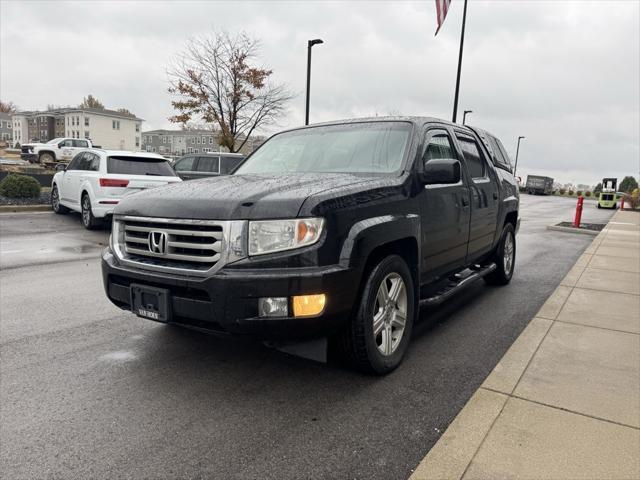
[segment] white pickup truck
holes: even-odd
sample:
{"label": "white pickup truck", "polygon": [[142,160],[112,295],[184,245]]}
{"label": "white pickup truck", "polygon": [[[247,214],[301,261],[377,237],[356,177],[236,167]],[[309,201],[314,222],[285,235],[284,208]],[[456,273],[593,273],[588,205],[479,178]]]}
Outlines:
{"label": "white pickup truck", "polygon": [[91,140],[87,139],[61,138],[55,138],[46,143],[30,143],[21,145],[21,159],[29,161],[31,163],[37,163],[48,164],[60,162],[69,162],[79,151],[89,148],[100,148],[92,144]]}

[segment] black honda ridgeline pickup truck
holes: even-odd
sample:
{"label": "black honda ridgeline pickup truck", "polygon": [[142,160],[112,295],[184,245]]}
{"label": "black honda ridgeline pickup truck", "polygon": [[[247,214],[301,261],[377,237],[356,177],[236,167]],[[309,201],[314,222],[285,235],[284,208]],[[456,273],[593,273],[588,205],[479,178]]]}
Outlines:
{"label": "black honda ridgeline pickup truck", "polygon": [[115,209],[110,247],[103,253],[102,268],[105,291],[113,304],[149,319],[182,325],[211,332],[245,335],[272,341],[300,341],[323,337],[362,370],[383,374],[396,368],[405,354],[420,306],[439,304],[469,282],[482,277],[489,284],[506,285],[514,274],[519,198],[508,157],[500,141],[487,132],[431,118],[395,117],[351,120],[299,128],[274,135],[246,160],[233,175],[176,184],[142,192],[124,199]]}

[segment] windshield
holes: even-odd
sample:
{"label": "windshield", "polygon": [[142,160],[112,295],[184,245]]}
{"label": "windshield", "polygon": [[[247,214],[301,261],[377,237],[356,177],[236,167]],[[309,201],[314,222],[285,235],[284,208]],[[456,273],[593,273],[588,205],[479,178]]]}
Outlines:
{"label": "windshield", "polygon": [[163,159],[138,157],[112,156],[107,159],[107,173],[114,174],[146,175],[155,176],[177,176],[167,161]]}
{"label": "windshield", "polygon": [[47,142],[47,144],[54,144],[64,139],[62,138],[55,138]]}
{"label": "windshield", "polygon": [[284,133],[274,136],[249,158],[234,174],[267,173],[299,173],[312,172],[329,173],[333,172],[352,173],[393,173],[401,168],[405,152],[408,146],[412,125],[406,122],[368,122],[308,128]]}

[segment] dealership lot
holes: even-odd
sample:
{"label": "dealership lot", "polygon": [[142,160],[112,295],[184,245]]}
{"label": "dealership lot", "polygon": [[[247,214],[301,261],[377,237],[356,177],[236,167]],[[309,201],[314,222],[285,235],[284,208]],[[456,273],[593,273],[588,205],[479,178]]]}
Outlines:
{"label": "dealership lot", "polygon": [[[304,477],[405,478],[435,442],[588,245],[593,237],[547,231],[547,225],[572,219],[575,200],[523,195],[515,278],[507,288],[489,288],[480,282],[438,309],[423,311],[405,362],[395,373],[383,378],[367,377],[340,366],[317,364],[249,342],[214,337],[148,322],[116,309],[103,294],[98,255],[108,240],[108,232],[85,232],[76,214],[60,217],[48,213],[0,214],[1,243],[0,248],[0,336],[1,346],[0,387],[0,462],[7,477],[134,477],[297,478]],[[596,209],[595,202],[586,202],[583,222],[606,222],[613,212]]]}

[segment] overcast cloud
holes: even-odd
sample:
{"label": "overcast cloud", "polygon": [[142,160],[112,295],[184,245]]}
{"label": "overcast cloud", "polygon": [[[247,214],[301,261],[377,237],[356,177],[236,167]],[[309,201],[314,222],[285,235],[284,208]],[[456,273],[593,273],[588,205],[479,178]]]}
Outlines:
{"label": "overcast cloud", "polygon": [[[299,126],[303,120],[307,39],[321,37],[326,44],[314,47],[311,108],[312,123],[348,117],[394,114],[421,115],[451,118],[463,0],[454,0],[442,31],[435,37],[435,1],[414,2],[303,2],[60,2],[0,0],[0,97],[25,109],[44,109],[47,104],[76,105],[90,92],[110,108],[125,107],[145,119],[144,129],[173,128],[167,119],[172,113],[165,68],[190,35],[203,34],[213,29],[242,30],[262,40],[262,62],[274,70],[274,80],[287,83],[297,93],[279,127]],[[563,182],[596,184],[604,176],[638,175],[640,164],[640,1],[613,1],[469,0],[460,104],[459,110],[473,109],[468,121],[497,134],[514,157],[517,135],[525,135],[520,154],[519,173],[546,173]]]}

